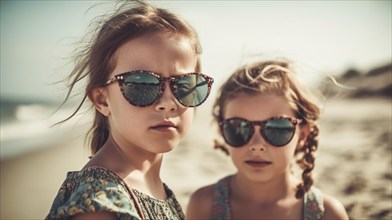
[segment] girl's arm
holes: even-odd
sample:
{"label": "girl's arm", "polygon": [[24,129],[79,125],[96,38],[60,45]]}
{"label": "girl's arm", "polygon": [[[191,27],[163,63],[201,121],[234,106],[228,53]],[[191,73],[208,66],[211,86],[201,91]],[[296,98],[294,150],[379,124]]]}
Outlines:
{"label": "girl's arm", "polygon": [[325,208],[324,219],[327,220],[331,219],[336,220],[345,219],[343,220],[349,219],[348,215],[344,207],[341,202],[334,198],[330,196],[326,195],[324,195],[324,206]]}
{"label": "girl's arm", "polygon": [[191,196],[187,209],[186,215],[186,219],[192,220],[193,219],[211,219],[212,200],[213,192],[213,187],[211,186],[208,186],[201,188],[194,192]]}

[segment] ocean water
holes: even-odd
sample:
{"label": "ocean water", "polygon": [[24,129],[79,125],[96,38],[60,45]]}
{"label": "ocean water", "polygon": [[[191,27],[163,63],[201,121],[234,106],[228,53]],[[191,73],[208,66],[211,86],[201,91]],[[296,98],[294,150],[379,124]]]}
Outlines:
{"label": "ocean water", "polygon": [[85,134],[81,131],[81,127],[87,124],[87,117],[82,117],[81,115],[77,115],[66,123],[54,126],[58,122],[68,117],[74,108],[70,107],[58,109],[59,103],[46,100],[21,100],[10,98],[1,97],[0,106],[1,117],[0,124],[0,159],[3,161],[47,147],[53,147],[64,141],[70,140]]}

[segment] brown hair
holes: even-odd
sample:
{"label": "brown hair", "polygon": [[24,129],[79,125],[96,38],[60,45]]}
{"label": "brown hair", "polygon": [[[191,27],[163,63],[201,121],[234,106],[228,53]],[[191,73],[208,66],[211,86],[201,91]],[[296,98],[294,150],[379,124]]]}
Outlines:
{"label": "brown hair", "polygon": [[[296,198],[302,198],[313,184],[313,179],[311,173],[314,167],[315,161],[315,152],[318,146],[318,136],[319,130],[317,122],[320,112],[320,108],[316,103],[314,98],[311,94],[296,78],[297,77],[290,67],[288,61],[274,60],[272,61],[260,62],[244,66],[236,70],[221,87],[218,92],[216,100],[213,107],[213,113],[214,121],[218,123],[224,119],[224,109],[227,102],[235,98],[241,94],[251,95],[264,94],[274,94],[285,97],[296,114],[297,118],[302,119],[301,126],[308,125],[311,131],[304,146],[296,152],[297,156],[301,157],[297,162],[303,170],[302,177],[302,182],[297,188]],[[225,149],[223,145],[218,143],[215,147],[223,150],[228,153],[227,149]]]}
{"label": "brown hair", "polygon": [[[108,76],[114,68],[114,55],[118,48],[128,41],[147,34],[160,33],[171,33],[185,37],[189,40],[193,47],[196,54],[201,54],[201,48],[197,33],[189,24],[179,17],[165,9],[155,7],[143,1],[125,1],[121,4],[117,5],[117,10],[107,19],[101,17],[90,25],[92,29],[92,34],[88,33],[77,50],[74,60],[75,66],[66,80],[68,81],[68,93],[61,107],[68,101],[77,83],[83,80],[87,80],[87,84],[84,93],[84,97],[75,111],[67,118],[59,123],[65,122],[70,119],[79,111],[87,97],[94,89],[102,86],[108,80]],[[106,141],[109,135],[109,127],[107,118],[96,109],[93,124],[87,135],[90,141],[90,148],[93,155],[97,152]],[[201,67],[199,55],[198,57],[195,71],[200,72]],[[87,42],[83,42],[87,37]]]}

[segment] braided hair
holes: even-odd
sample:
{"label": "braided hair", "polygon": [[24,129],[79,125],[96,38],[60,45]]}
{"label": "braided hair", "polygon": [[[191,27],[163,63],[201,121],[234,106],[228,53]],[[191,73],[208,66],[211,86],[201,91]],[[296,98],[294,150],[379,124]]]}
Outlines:
{"label": "braided hair", "polygon": [[[296,161],[303,171],[302,176],[302,181],[297,187],[296,197],[301,199],[310,188],[314,182],[312,172],[315,166],[315,153],[318,147],[318,140],[319,128],[317,122],[320,112],[320,108],[312,95],[309,91],[297,78],[297,76],[291,68],[289,62],[284,60],[272,60],[270,61],[265,61],[243,66],[236,70],[221,87],[217,94],[217,98],[213,106],[213,117],[215,122],[219,123],[224,119],[223,115],[226,103],[242,94],[250,95],[265,94],[273,94],[284,97],[288,102],[290,106],[296,114],[296,117],[302,120],[300,126],[309,126],[310,133],[305,141],[304,145],[295,152],[295,157],[301,158]],[[223,144],[215,140],[215,148],[223,150],[226,154],[230,154]]]}
{"label": "braided hair", "polygon": [[303,155],[301,159],[297,160],[297,162],[303,170],[302,177],[302,183],[297,186],[297,190],[296,195],[297,198],[302,198],[307,191],[309,190],[312,185],[314,181],[312,174],[312,170],[314,169],[315,165],[315,153],[318,147],[318,137],[319,129],[317,125],[315,125],[311,131],[307,140],[303,148]]}

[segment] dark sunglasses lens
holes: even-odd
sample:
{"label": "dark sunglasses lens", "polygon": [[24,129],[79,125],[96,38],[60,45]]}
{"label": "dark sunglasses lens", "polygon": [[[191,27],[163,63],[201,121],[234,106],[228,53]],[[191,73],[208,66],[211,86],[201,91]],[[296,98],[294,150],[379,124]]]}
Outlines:
{"label": "dark sunglasses lens", "polygon": [[290,120],[284,119],[273,119],[268,121],[265,125],[263,130],[265,137],[269,143],[275,146],[283,146],[289,143],[293,137],[295,130],[295,126]]}
{"label": "dark sunglasses lens", "polygon": [[208,95],[209,90],[208,87],[208,80],[204,77],[198,74],[191,74],[184,77],[180,78],[178,82],[176,84],[176,96],[179,102],[183,105],[187,107],[194,107],[199,105],[203,103],[206,99]]}
{"label": "dark sunglasses lens", "polygon": [[161,89],[160,83],[158,78],[152,75],[147,72],[139,71],[141,72],[136,72],[131,74],[125,78],[124,82],[123,91],[126,98],[130,103],[136,106],[140,106],[141,107],[151,105],[158,97],[160,93]]}
{"label": "dark sunglasses lens", "polygon": [[252,135],[252,129],[251,124],[244,120],[238,119],[230,119],[225,121],[224,121],[222,125],[222,133],[226,143],[234,147],[240,147],[247,143]]}

